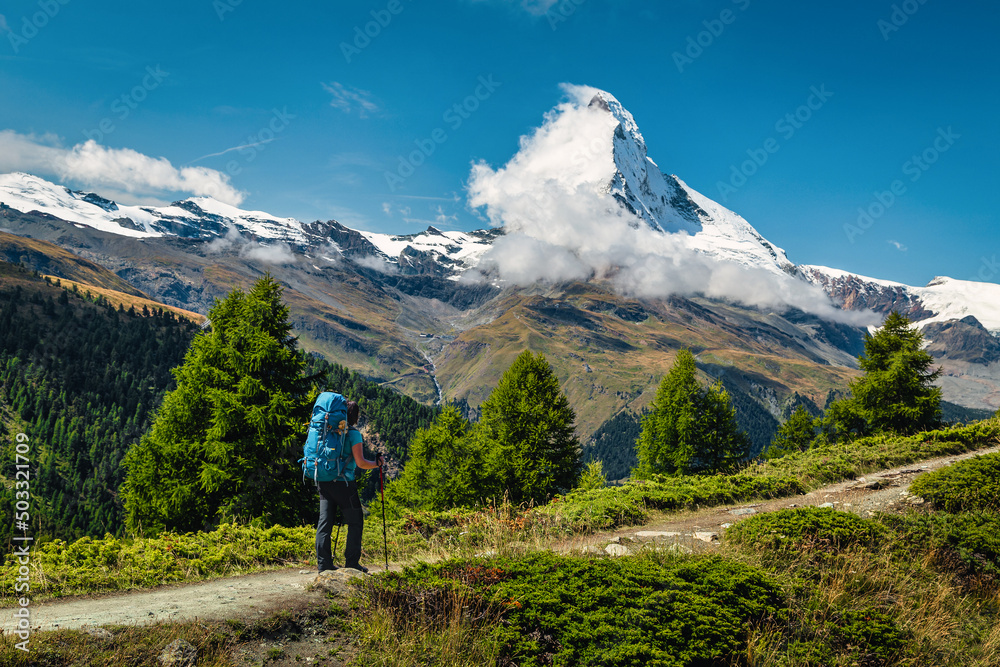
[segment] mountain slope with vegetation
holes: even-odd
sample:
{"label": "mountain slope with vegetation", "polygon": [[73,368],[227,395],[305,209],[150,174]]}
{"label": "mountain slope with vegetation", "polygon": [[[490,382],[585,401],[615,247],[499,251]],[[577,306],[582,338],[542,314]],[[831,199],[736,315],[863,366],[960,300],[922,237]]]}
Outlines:
{"label": "mountain slope with vegetation", "polygon": [[[187,319],[178,319],[171,311],[115,308],[103,297],[65,288],[15,265],[0,262],[0,399],[9,409],[17,428],[23,428],[32,442],[32,531],[39,536],[56,535],[71,538],[87,535],[120,534],[122,515],[116,492],[122,481],[120,463],[127,449],[146,431],[152,414],[172,382],[171,369],[179,362],[197,327]],[[7,456],[13,438],[4,438],[3,476],[13,480],[13,455]],[[9,523],[0,542],[5,550],[9,544]]]}
{"label": "mountain slope with vegetation", "polygon": [[[124,478],[121,463],[126,453],[148,429],[165,393],[175,385],[171,370],[180,364],[198,326],[153,301],[139,308],[125,308],[129,294],[116,307],[110,299],[122,294],[79,283],[44,278],[22,267],[0,262],[0,405],[5,433],[2,475],[8,480],[0,491],[0,509],[12,511],[13,434],[24,431],[32,441],[32,530],[36,536],[74,539],[85,536],[124,535],[124,517],[118,490]],[[436,411],[394,390],[371,381],[339,365],[311,356],[306,365],[313,384],[338,390],[359,401],[374,441],[396,461],[406,460],[408,441],[416,429],[429,424]],[[12,526],[8,522],[0,535],[0,550],[9,549]]]}

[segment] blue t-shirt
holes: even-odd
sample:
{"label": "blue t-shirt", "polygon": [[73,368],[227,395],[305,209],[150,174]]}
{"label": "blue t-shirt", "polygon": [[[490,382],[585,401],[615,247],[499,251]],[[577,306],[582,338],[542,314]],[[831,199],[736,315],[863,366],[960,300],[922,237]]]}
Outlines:
{"label": "blue t-shirt", "polygon": [[348,481],[354,481],[357,467],[356,461],[354,459],[352,451],[354,445],[363,443],[363,438],[360,432],[351,427],[348,431],[344,446],[348,449],[344,454],[348,459],[344,466],[344,478]]}

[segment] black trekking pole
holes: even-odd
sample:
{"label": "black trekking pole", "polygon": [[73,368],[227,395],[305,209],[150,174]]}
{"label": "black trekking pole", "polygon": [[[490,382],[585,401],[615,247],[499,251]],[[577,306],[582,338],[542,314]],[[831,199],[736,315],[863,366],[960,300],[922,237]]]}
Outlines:
{"label": "black trekking pole", "polygon": [[[339,534],[341,526],[338,518],[338,523],[337,528],[335,542],[332,552],[332,559],[336,559],[337,548],[339,541]],[[335,564],[331,563],[334,569],[339,569]]]}
{"label": "black trekking pole", "polygon": [[384,458],[383,459],[383,465],[379,466],[380,484],[380,490],[382,505],[383,529],[384,546],[386,569],[387,573],[389,568],[387,544],[386,519],[385,514],[384,487],[384,478],[383,474]]}

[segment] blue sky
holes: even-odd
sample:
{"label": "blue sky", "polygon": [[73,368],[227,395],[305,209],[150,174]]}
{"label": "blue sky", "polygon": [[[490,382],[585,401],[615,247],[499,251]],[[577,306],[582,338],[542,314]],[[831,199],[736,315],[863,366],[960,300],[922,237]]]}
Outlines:
{"label": "blue sky", "polygon": [[[609,90],[634,116],[659,167],[740,214],[798,263],[820,264],[921,286],[936,275],[1000,282],[1000,189],[995,184],[1000,137],[997,125],[1000,13],[992,3],[927,1],[811,3],[755,0],[563,0],[386,0],[280,4],[246,0],[207,0],[154,3],[66,0],[9,0],[0,10],[0,169],[43,173],[44,155],[69,151],[89,165],[125,156],[141,167],[153,157],[163,178],[98,187],[72,175],[62,181],[128,199],[170,201],[223,183],[243,207],[308,220],[333,218],[363,229],[409,234],[434,223],[444,229],[473,229],[486,224],[466,203],[465,188],[476,160],[499,167],[516,153],[520,136],[531,132],[562,98],[562,82]],[[423,153],[412,174],[399,161],[416,151]],[[99,146],[80,153],[88,138]]]}

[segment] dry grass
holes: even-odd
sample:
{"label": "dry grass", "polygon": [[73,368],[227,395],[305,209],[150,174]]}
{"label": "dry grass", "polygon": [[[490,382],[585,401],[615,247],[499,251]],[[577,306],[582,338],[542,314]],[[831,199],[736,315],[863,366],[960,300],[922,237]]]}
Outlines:
{"label": "dry grass", "polygon": [[441,609],[429,615],[425,609],[403,618],[380,605],[375,605],[355,617],[353,629],[360,642],[360,650],[353,665],[357,667],[412,667],[428,665],[439,665],[443,667],[483,667],[496,664],[500,654],[500,646],[490,635],[490,628],[499,620],[478,618],[469,611],[474,606],[458,592],[449,591]]}
{"label": "dry grass", "polygon": [[[810,660],[789,653],[788,644],[795,639],[808,640],[811,630],[835,621],[843,610],[876,610],[892,618],[907,638],[907,651],[892,664],[922,666],[1000,665],[1000,624],[997,619],[1000,597],[994,591],[992,600],[967,592],[955,575],[937,568],[938,556],[932,553],[904,557],[887,546],[872,549],[855,548],[831,552],[804,546],[801,551],[778,555],[724,542],[720,550],[725,556],[769,572],[789,593],[789,619],[784,640],[774,627],[757,628],[751,631],[746,664],[797,667],[813,664]],[[849,660],[838,664],[851,665]]]}
{"label": "dry grass", "polygon": [[74,286],[81,295],[89,291],[94,296],[102,296],[110,302],[116,308],[120,305],[126,309],[133,308],[140,313],[144,306],[151,311],[155,309],[170,311],[197,324],[203,324],[207,319],[205,315],[167,305],[160,302],[111,289],[96,286],[53,276],[42,276],[55,284],[60,284],[64,289],[72,290]]}

